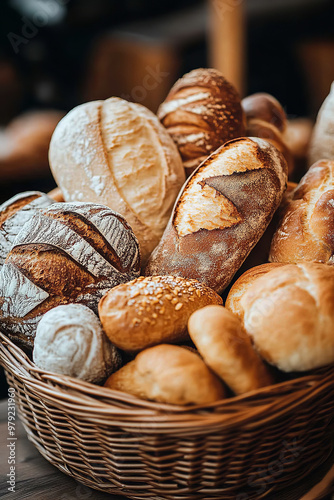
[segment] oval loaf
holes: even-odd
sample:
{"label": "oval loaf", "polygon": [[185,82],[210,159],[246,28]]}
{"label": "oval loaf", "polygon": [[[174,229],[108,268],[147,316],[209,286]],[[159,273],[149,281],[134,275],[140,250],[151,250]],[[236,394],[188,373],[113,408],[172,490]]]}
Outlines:
{"label": "oval loaf", "polygon": [[83,201],[103,204],[121,214],[131,226],[139,241],[143,261],[147,260],[149,254],[157,244],[165,228],[177,195],[185,179],[185,175],[180,156],[174,143],[156,116],[142,105],[131,103],[119,98],[111,98],[104,101],[88,102],[75,108],[65,116],[58,125],[52,137],[49,156],[51,169],[59,187],[60,187],[66,202]]}
{"label": "oval loaf", "polygon": [[228,285],[235,273],[263,234],[281,201],[287,180],[287,165],[281,153],[268,142],[257,138],[240,138],[229,142],[212,154],[189,179],[181,192],[161,241],[152,254],[146,268],[146,275],[173,275],[197,279],[219,293]]}

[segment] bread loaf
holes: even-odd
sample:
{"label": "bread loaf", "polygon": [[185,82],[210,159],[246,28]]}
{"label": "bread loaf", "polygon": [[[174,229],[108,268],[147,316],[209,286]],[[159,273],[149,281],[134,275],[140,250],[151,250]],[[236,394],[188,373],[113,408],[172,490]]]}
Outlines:
{"label": "bread loaf", "polygon": [[247,123],[246,132],[246,136],[263,138],[273,144],[284,156],[288,165],[289,176],[293,175],[294,167],[294,162],[293,157],[286,143],[284,133],[287,127],[287,118],[284,110],[278,100],[269,94],[263,93],[259,93],[248,96],[242,100],[242,106],[245,112]]}
{"label": "bread loaf", "polygon": [[28,347],[32,347],[37,325],[43,314],[53,307],[70,303],[81,303],[96,311],[100,298],[112,287],[130,280],[139,275],[140,264],[138,243],[131,229],[122,217],[104,206],[86,203],[58,203],[35,213],[23,227],[16,239],[14,245],[3,266],[0,275],[0,324],[12,340]]}
{"label": "bread loaf", "polygon": [[265,360],[286,372],[311,370],[334,362],[334,268],[325,264],[307,263],[301,263],[296,265],[292,264],[277,267],[266,273],[259,276],[245,292],[240,301],[243,312],[243,322],[245,330],[251,336],[255,346]]}
{"label": "bread loaf", "polygon": [[139,240],[143,263],[158,242],[166,225],[178,193],[185,179],[185,175],[180,156],[174,143],[155,115],[143,106],[117,98],[111,98],[104,101],[95,101],[80,105],[67,114],[57,127],[52,137],[49,156],[52,172],[67,202],[78,201],[101,203],[120,213],[127,220]]}
{"label": "bread loaf", "polygon": [[63,202],[65,201],[62,193],[60,189],[60,188],[57,187],[49,192],[48,195],[51,198],[56,202]]}
{"label": "bread loaf", "polygon": [[319,111],[312,135],[309,153],[309,165],[312,165],[316,162],[325,159],[334,161],[334,83],[333,81],[329,94],[325,100]]}
{"label": "bread loaf", "polygon": [[176,143],[180,152],[187,175],[194,171],[199,165],[203,161],[220,146],[230,140],[245,135],[245,118],[242,110],[240,98],[235,88],[223,76],[220,72],[214,69],[196,69],[185,75],[175,83],[164,102],[158,110],[158,116]]}
{"label": "bread loaf", "polygon": [[311,167],[294,190],[290,199],[283,210],[281,220],[272,240],[269,259],[273,262],[295,263],[309,261],[333,264],[334,238],[334,161],[319,161]]}
{"label": "bread loaf", "polygon": [[121,356],[115,347],[111,344],[106,336],[96,315],[86,306],[79,304],[69,304],[55,307],[47,312],[38,324],[34,343],[33,358],[36,365],[41,369],[78,378],[93,383],[99,383],[103,381],[113,372],[121,367]]}
{"label": "bread loaf", "polygon": [[146,269],[146,275],[173,275],[197,279],[219,293],[226,287],[249,253],[262,236],[281,200],[286,184],[286,163],[281,153],[268,142],[257,138],[241,138],[229,142],[212,154],[189,179],[182,190],[160,243],[151,256]]}
{"label": "bread loaf", "polygon": [[190,336],[206,364],[238,395],[272,384],[273,380],[267,368],[253,347],[250,338],[245,332],[239,319],[231,312],[221,306],[209,305],[193,313],[189,319],[188,326]]}
{"label": "bread loaf", "polygon": [[99,314],[104,330],[113,344],[126,351],[137,351],[156,344],[165,343],[181,342],[188,339],[187,326],[188,319],[194,311],[208,304],[222,304],[222,298],[207,287],[195,280],[191,280],[170,276],[156,276],[145,278],[141,277],[127,283],[118,286],[106,293],[99,303]]}
{"label": "bread loaf", "polygon": [[26,222],[31,218],[35,211],[41,208],[45,208],[55,202],[45,194],[37,191],[29,191],[18,194],[11,198],[0,206],[0,270],[9,252],[18,233]]}
{"label": "bread loaf", "polygon": [[225,397],[225,390],[219,379],[214,375],[197,354],[178,346],[163,344],[145,350],[138,354],[135,359],[110,376],[104,385],[108,388],[129,393],[140,398],[165,403],[181,405],[192,404],[209,404]]}

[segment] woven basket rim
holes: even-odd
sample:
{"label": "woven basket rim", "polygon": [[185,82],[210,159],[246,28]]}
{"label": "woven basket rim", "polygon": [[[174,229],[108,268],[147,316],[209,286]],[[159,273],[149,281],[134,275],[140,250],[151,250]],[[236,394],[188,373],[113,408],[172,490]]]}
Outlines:
{"label": "woven basket rim", "polygon": [[0,362],[5,369],[21,379],[32,392],[52,402],[61,408],[65,407],[73,412],[85,413],[87,417],[92,418],[107,419],[111,416],[129,424],[138,420],[149,425],[154,415],[154,425],[163,426],[165,422],[173,423],[178,426],[187,425],[201,426],[208,425],[232,425],[237,422],[258,422],[259,418],[263,423],[291,411],[295,407],[299,406],[320,391],[325,391],[334,383],[334,366],[328,366],[296,378],[259,389],[240,396],[236,396],[205,405],[188,405],[180,406],[143,400],[129,394],[112,390],[68,376],[57,374],[40,369],[30,360],[26,354],[0,331]]}

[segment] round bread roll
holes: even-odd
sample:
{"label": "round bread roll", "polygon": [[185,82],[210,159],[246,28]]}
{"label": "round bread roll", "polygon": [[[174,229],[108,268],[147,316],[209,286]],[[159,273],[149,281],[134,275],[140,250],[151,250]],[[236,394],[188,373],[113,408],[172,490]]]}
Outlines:
{"label": "round bread roll", "polygon": [[196,69],[185,75],[175,83],[164,102],[158,110],[158,116],[176,143],[180,152],[186,172],[189,175],[212,153],[225,142],[245,135],[245,119],[241,104],[240,98],[234,86],[227,81],[220,72],[214,69],[201,69]]}
{"label": "round bread roll", "polygon": [[100,322],[95,314],[88,308],[80,304],[69,304],[53,308],[44,315],[38,325],[34,345],[33,360],[38,367],[45,370],[78,378],[93,383],[100,383],[121,366],[121,357],[118,351],[109,341],[102,329]]}
{"label": "round bread roll", "polygon": [[138,354],[135,359],[110,376],[105,383],[106,388],[126,392],[142,399],[151,400],[163,403],[182,405],[191,404],[210,404],[225,397],[225,391],[222,383],[210,370],[198,355],[180,346],[162,344],[145,350]]}
{"label": "round bread roll", "polygon": [[235,315],[222,306],[210,305],[194,312],[189,319],[188,328],[190,336],[206,364],[229,386],[237,396],[253,390],[273,384],[273,380],[267,368],[253,347],[250,338],[244,330],[240,321]]}
{"label": "round bread roll", "polygon": [[75,108],[60,121],[52,137],[49,156],[51,169],[66,201],[83,201],[103,204],[118,212],[127,220],[139,240],[143,263],[147,260],[149,254],[158,243],[166,225],[178,193],[185,179],[185,175],[180,156],[174,143],[155,115],[143,106],[117,98],[111,98],[104,101],[96,101],[83,104]]}
{"label": "round bread roll", "polygon": [[4,330],[13,341],[26,347],[32,347],[37,325],[43,314],[56,306],[71,303],[82,303],[97,312],[98,301],[112,287],[133,279],[139,275],[140,267],[139,248],[137,239],[123,217],[102,205],[76,202],[78,203],[55,203],[46,209],[37,211],[22,228],[1,270],[0,277],[0,321]]}
{"label": "round bread roll", "polygon": [[251,268],[242,274],[235,282],[231,288],[229,292],[226,300],[225,307],[229,310],[240,319],[243,320],[243,310],[240,301],[242,297],[248,289],[258,277],[268,273],[271,270],[284,265],[285,264],[279,263],[265,263]]}
{"label": "round bread roll", "polygon": [[311,370],[334,362],[334,268],[325,264],[307,263],[301,263],[296,265],[292,264],[277,267],[266,273],[259,276],[240,298],[240,304],[243,311],[243,322],[245,330],[252,338],[255,346],[263,358],[268,362],[286,372]]}
{"label": "round bread roll", "polygon": [[46,208],[55,201],[45,194],[37,191],[30,191],[18,194],[11,198],[0,206],[0,269],[3,264],[7,256],[13,245],[15,239],[24,224],[32,217],[36,210],[42,208]]}
{"label": "round bread roll", "polygon": [[272,239],[269,257],[270,261],[275,262],[294,263],[309,261],[334,264],[334,161],[323,160],[314,164],[301,180],[298,186],[292,191],[290,200],[282,211],[280,222]]}
{"label": "round bread roll", "polygon": [[153,277],[141,277],[122,285],[117,286],[105,294],[99,304],[99,314],[104,330],[113,344],[126,351],[137,351],[161,343],[181,342],[188,339],[187,328],[188,319],[195,310],[209,304],[222,304],[222,298],[209,288],[195,280],[191,280],[170,276],[157,276]]}

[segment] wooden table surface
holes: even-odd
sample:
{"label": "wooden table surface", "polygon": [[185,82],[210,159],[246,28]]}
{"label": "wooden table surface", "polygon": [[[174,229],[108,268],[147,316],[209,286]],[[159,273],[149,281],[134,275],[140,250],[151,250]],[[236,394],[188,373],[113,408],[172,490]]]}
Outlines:
{"label": "wooden table surface", "polygon": [[[7,400],[2,400],[0,404],[0,496],[1,500],[125,500],[125,497],[112,495],[96,491],[83,485],[66,475],[50,464],[42,457],[32,443],[28,441],[24,429],[17,417],[15,423],[16,430],[15,435],[17,439],[15,443],[16,463],[16,483],[15,492],[8,491],[7,476],[9,469],[8,460],[9,452],[8,443],[12,438],[8,440],[7,417]],[[270,500],[334,500],[334,456],[334,452],[330,460],[311,477],[304,479],[302,484],[295,484],[286,492],[265,497]]]}

